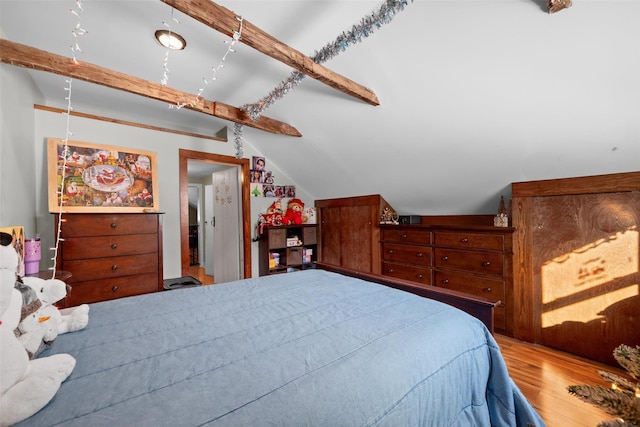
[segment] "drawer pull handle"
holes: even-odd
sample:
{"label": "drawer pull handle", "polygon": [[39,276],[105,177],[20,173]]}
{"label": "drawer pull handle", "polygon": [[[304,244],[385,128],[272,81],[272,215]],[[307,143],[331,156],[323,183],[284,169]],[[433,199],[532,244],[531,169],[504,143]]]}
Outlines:
{"label": "drawer pull handle", "polygon": [[118,267],[117,265],[114,265],[111,267],[112,271],[116,271]]}
{"label": "drawer pull handle", "polygon": [[388,268],[388,273],[393,273],[394,271],[394,269],[390,268],[389,270]]}
{"label": "drawer pull handle", "polygon": [[408,237],[408,236],[405,232],[401,237],[403,239],[409,238]]}
{"label": "drawer pull handle", "polygon": [[440,259],[443,261],[447,261],[449,260],[448,256],[444,256]]}
{"label": "drawer pull handle", "polygon": [[394,250],[390,249],[392,250],[388,250],[388,254],[394,254]]}
{"label": "drawer pull handle", "polygon": [[419,279],[423,279],[423,275],[422,274],[418,274],[416,277]]}
{"label": "drawer pull handle", "polygon": [[490,261],[484,261],[483,263],[482,261],[482,266],[486,267],[492,264],[491,263]]}
{"label": "drawer pull handle", "polygon": [[115,229],[117,226],[117,224],[115,223],[111,223],[110,225],[112,229]]}
{"label": "drawer pull handle", "polygon": [[488,288],[484,288],[483,291],[487,293],[491,292],[492,290],[492,288],[490,287],[486,287]]}
{"label": "drawer pull handle", "polygon": [[113,243],[111,246],[112,249],[115,249],[119,246],[115,243]]}
{"label": "drawer pull handle", "polygon": [[423,257],[424,256],[422,252],[418,252],[420,253],[417,253],[417,257]]}
{"label": "drawer pull handle", "polygon": [[113,286],[112,289],[113,293],[114,292],[118,291],[119,287],[117,286]]}
{"label": "drawer pull handle", "polygon": [[447,279],[445,279],[441,281],[443,285],[444,283],[445,285],[449,283],[449,280]]}
{"label": "drawer pull handle", "polygon": [[468,238],[463,238],[459,241],[462,243],[467,243],[469,242]]}

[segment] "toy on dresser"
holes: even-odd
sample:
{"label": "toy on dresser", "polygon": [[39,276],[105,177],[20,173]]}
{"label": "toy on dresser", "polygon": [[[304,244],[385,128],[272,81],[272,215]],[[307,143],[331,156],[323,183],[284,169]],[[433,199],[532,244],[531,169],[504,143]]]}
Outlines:
{"label": "toy on dresser", "polygon": [[44,407],[56,394],[61,384],[71,373],[75,366],[75,360],[70,354],[60,354],[30,360],[26,350],[14,333],[20,321],[23,298],[21,293],[15,286],[17,280],[16,271],[18,257],[15,251],[4,244],[6,233],[0,233],[0,303],[0,427],[9,426],[30,417]]}

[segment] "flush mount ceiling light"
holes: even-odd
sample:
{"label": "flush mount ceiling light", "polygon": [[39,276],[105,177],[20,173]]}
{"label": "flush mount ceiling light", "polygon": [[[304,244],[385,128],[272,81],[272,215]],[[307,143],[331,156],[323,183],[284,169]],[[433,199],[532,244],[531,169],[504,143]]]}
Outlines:
{"label": "flush mount ceiling light", "polygon": [[186,46],[186,42],[184,38],[178,34],[167,30],[157,30],[155,33],[155,37],[160,44],[165,47],[170,49],[177,50],[183,50]]}

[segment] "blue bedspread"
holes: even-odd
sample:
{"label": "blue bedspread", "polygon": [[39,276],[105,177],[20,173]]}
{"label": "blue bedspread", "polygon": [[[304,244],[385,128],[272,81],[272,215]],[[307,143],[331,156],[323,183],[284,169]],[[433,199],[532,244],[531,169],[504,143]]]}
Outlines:
{"label": "blue bedspread", "polygon": [[545,425],[509,377],[497,344],[481,322],[450,306],[387,287],[320,270],[306,271],[128,298],[91,305],[89,325],[82,331],[61,335],[42,356],[67,352],[77,358],[77,366],[48,406],[20,425],[37,426],[337,426],[520,426]]}

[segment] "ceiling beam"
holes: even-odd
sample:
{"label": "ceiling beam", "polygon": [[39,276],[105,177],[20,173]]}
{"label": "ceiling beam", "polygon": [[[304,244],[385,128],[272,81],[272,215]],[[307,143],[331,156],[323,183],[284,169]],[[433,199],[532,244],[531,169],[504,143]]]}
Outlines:
{"label": "ceiling beam", "polygon": [[[309,57],[283,43],[249,22],[243,18],[241,37],[239,41],[293,68],[342,92],[375,106],[381,104],[373,91],[355,82],[316,63]],[[160,0],[172,7],[214,29],[231,37],[234,30],[239,30],[239,23],[235,13],[209,0]]]}
{"label": "ceiling beam", "polygon": [[[31,69],[53,73],[78,79],[176,105],[192,103],[198,96],[191,94],[126,74],[84,62],[74,62],[71,58],[51,53],[32,47],[0,38],[0,62]],[[260,116],[257,121],[253,121],[248,113],[236,107],[216,101],[211,101],[200,98],[195,105],[185,105],[185,108],[272,133],[299,137],[303,135],[294,127],[285,123],[266,117]]]}

